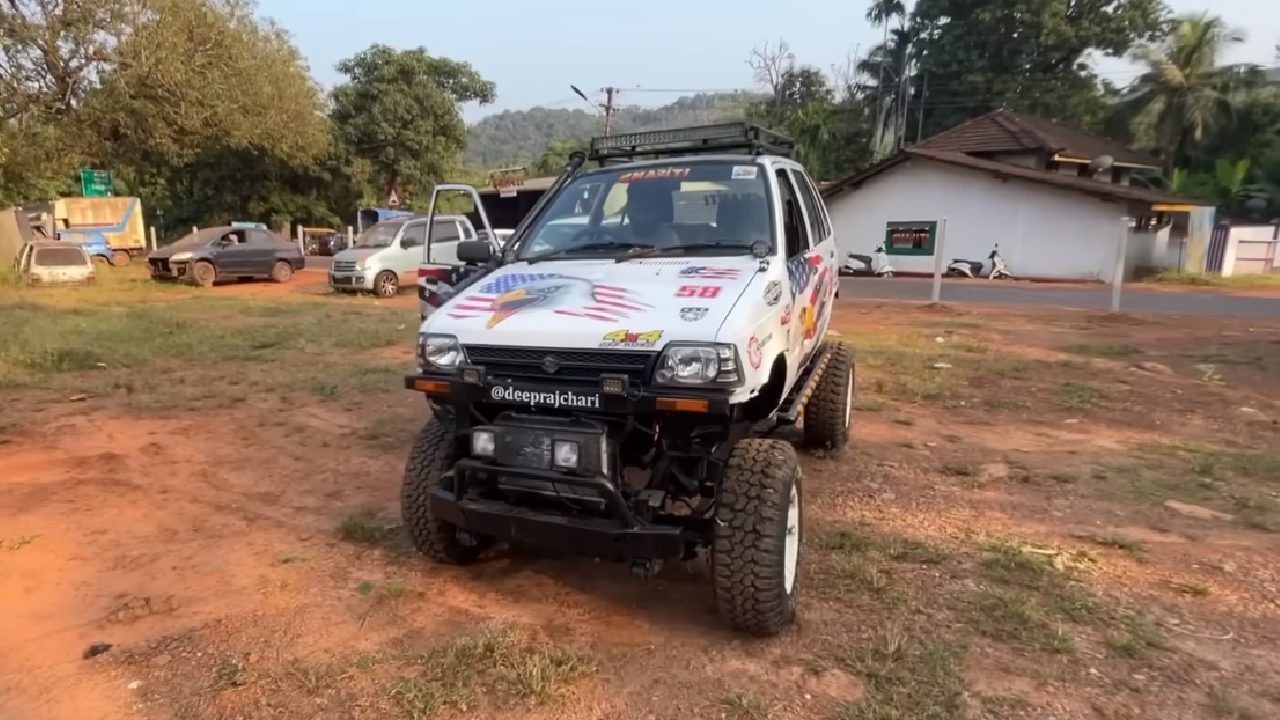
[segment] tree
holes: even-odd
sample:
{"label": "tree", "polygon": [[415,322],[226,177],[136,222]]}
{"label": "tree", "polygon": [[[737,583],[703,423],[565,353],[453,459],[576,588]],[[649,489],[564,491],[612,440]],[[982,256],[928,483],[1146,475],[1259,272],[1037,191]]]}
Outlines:
{"label": "tree", "polygon": [[[877,146],[883,146],[883,126],[886,115],[884,111],[884,75],[893,58],[901,54],[905,60],[905,46],[894,48],[889,41],[890,24],[896,17],[905,27],[906,7],[900,0],[872,0],[865,17],[875,27],[883,27],[884,35],[881,45],[869,54],[869,59],[878,53],[880,57],[875,63],[876,87],[876,107],[881,110],[877,124]],[[901,84],[903,75],[900,71],[896,76]],[[899,71],[905,69],[905,62],[898,67]]]}
{"label": "tree", "polygon": [[559,175],[563,169],[571,152],[578,151],[587,152],[589,143],[584,140],[558,140],[550,144],[547,148],[527,169],[527,176],[532,177],[542,177]]}
{"label": "tree", "polygon": [[1089,64],[1089,53],[1120,57],[1139,41],[1154,39],[1160,31],[1164,10],[1161,0],[1097,0],[1069,3],[1062,0],[917,0],[910,23],[915,39],[916,76],[910,81],[915,88],[928,76],[929,95],[925,116],[926,136],[1001,106],[1028,112],[1087,129],[1098,126],[1105,112],[1098,81]]}
{"label": "tree", "polygon": [[753,48],[747,62],[757,83],[761,84],[768,88],[776,108],[782,105],[782,87],[786,74],[792,71],[795,65],[795,57],[785,40],[780,39],[774,48],[767,41],[761,48]]}
{"label": "tree", "polygon": [[466,141],[466,129],[459,110],[460,103],[475,101],[485,104],[495,100],[495,84],[482,78],[469,64],[429,55],[424,48],[401,51],[377,44],[339,63],[337,69],[349,79],[331,92],[331,117],[338,138],[350,148],[354,155],[369,162],[374,186],[385,189],[393,184],[402,188],[402,200],[419,197],[454,167]]}
{"label": "tree", "polygon": [[1173,31],[1157,45],[1143,44],[1133,50],[1132,57],[1147,68],[1127,90],[1124,111],[1130,115],[1133,135],[1139,146],[1154,150],[1163,160],[1167,175],[1175,165],[1189,161],[1193,146],[1204,142],[1214,130],[1230,119],[1233,114],[1233,101],[1241,100],[1253,74],[1249,69],[1236,66],[1219,66],[1218,61],[1226,47],[1243,41],[1243,34],[1226,26],[1221,18],[1205,15],[1185,16],[1176,21]]}

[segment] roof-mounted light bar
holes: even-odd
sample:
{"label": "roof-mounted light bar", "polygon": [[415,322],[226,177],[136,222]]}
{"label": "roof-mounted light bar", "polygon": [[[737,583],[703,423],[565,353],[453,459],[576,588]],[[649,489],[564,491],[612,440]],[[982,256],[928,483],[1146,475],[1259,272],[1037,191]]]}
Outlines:
{"label": "roof-mounted light bar", "polygon": [[795,144],[790,138],[754,125],[742,122],[733,122],[673,129],[621,134],[592,138],[590,145],[589,159],[595,161],[623,161],[640,157],[675,156],[718,153],[791,156]]}

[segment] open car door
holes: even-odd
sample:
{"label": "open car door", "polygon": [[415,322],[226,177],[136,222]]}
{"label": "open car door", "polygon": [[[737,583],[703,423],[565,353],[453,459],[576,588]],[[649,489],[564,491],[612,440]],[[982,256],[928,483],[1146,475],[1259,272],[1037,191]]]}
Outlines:
{"label": "open car door", "polygon": [[[429,238],[423,249],[422,258],[418,271],[418,286],[421,319],[425,319],[453,296],[457,287],[479,269],[478,265],[469,264],[458,258],[458,243],[475,239],[484,240],[492,244],[492,256],[497,257],[501,252],[501,246],[493,230],[476,187],[463,184],[441,184],[434,187],[428,210]],[[476,229],[477,238],[468,237],[469,229],[452,219],[436,218],[437,206],[441,193],[461,193],[469,196],[477,210],[482,227]]]}

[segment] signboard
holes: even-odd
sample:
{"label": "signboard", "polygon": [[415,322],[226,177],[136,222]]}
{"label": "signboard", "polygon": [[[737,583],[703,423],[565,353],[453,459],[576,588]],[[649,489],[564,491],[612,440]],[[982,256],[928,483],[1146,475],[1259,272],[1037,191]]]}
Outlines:
{"label": "signboard", "polygon": [[393,185],[388,191],[387,207],[392,208],[398,208],[400,204],[397,190]]}
{"label": "signboard", "polygon": [[80,171],[80,176],[82,188],[82,196],[87,197],[112,197],[112,176],[110,171],[85,168]]}
{"label": "signboard", "polygon": [[519,189],[524,183],[527,168],[520,167],[498,169],[490,173],[491,185],[498,191],[499,197],[504,198],[516,197]]}

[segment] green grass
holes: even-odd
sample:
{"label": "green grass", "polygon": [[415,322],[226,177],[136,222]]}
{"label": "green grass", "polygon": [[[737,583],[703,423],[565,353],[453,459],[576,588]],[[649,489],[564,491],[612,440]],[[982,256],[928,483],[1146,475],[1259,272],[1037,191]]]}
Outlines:
{"label": "green grass", "polygon": [[241,296],[218,296],[218,289],[196,291],[155,284],[117,280],[98,288],[67,288],[33,291],[23,288],[0,289],[0,326],[5,328],[5,342],[0,345],[0,389],[44,386],[52,375],[122,372],[138,377],[138,373],[172,366],[221,371],[219,376],[236,375],[227,371],[240,364],[276,369],[276,377],[286,378],[309,365],[319,365],[332,374],[344,365],[316,356],[346,354],[413,342],[416,322],[411,312],[325,303],[313,298],[259,300]]}
{"label": "green grass", "polygon": [[1054,402],[1061,407],[1075,410],[1097,408],[1105,405],[1108,398],[1107,394],[1103,389],[1088,383],[1070,381],[1061,383],[1055,387],[1053,398]]}
{"label": "green grass", "polygon": [[386,549],[398,553],[406,550],[406,540],[399,524],[384,517],[378,508],[367,507],[354,511],[342,519],[335,532],[340,539],[354,544]]}
{"label": "green grass", "polygon": [[976,341],[956,338],[938,344],[930,333],[866,335],[855,339],[855,345],[862,365],[878,376],[874,382],[875,391],[895,400],[917,403],[945,402],[959,395],[971,395],[970,388],[989,385],[993,382],[1034,377],[1047,363],[995,353],[991,348]]}
{"label": "green grass", "polygon": [[1146,551],[1147,547],[1143,542],[1130,538],[1118,535],[1105,535],[1103,536],[1095,536],[1091,538],[1094,543],[1101,546],[1122,550],[1135,554],[1140,554]]}
{"label": "green grass", "polygon": [[483,707],[499,707],[517,704],[541,704],[551,702],[563,694],[573,682],[593,672],[593,662],[585,655],[555,646],[533,642],[527,634],[509,624],[489,623],[444,645],[427,650],[411,660],[412,672],[395,686],[391,695],[411,719],[418,720],[449,710],[464,714],[474,712]]}
{"label": "green grass", "polygon": [[889,625],[868,640],[852,639],[828,654],[824,659],[859,675],[864,680],[866,695],[862,701],[842,706],[836,716],[842,720],[951,720],[962,717],[965,709],[962,658],[963,647],[932,632],[913,633],[902,627]]}
{"label": "green grass", "polygon": [[1115,497],[1155,504],[1171,499],[1198,504],[1235,515],[1240,523],[1252,529],[1268,532],[1280,532],[1280,499],[1275,495],[1273,482],[1280,476],[1280,452],[1273,450],[1256,451],[1207,447],[1181,443],[1145,443],[1135,447],[1128,462],[1106,469],[1103,480],[1093,483],[1095,492],[1105,497]]}
{"label": "green grass", "polygon": [[1192,273],[1169,270],[1162,270],[1154,275],[1144,279],[1144,282],[1172,285],[1206,286],[1232,288],[1280,287],[1280,273],[1235,275],[1225,277],[1220,275],[1201,273]]}
{"label": "green grass", "polygon": [[929,542],[894,534],[873,531],[867,528],[859,528],[843,529],[824,536],[817,542],[819,549],[838,555],[859,554],[876,554],[891,561],[925,565],[942,564],[952,555],[946,550]]}
{"label": "green grass", "polygon": [[1108,656],[1116,659],[1139,660],[1145,659],[1154,651],[1166,649],[1168,645],[1159,633],[1158,629],[1152,621],[1145,617],[1135,615],[1124,620],[1120,628],[1104,637],[1104,644]]}
{"label": "green grass", "polygon": [[762,699],[751,691],[734,691],[726,694],[721,698],[718,704],[725,717],[734,720],[767,720],[772,714],[769,705]]}

